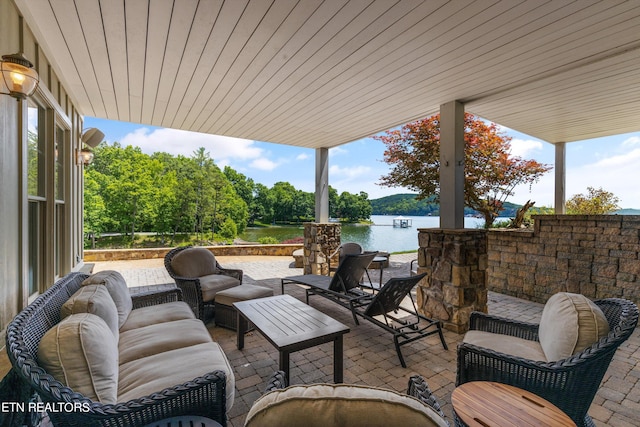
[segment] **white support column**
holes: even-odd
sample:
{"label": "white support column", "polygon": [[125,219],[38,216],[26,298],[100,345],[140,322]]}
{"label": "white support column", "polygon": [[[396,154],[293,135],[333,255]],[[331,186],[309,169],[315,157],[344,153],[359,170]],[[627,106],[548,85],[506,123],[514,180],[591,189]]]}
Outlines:
{"label": "white support column", "polygon": [[465,146],[464,139],[464,105],[456,100],[440,106],[440,228],[451,229],[464,229],[464,150]]}
{"label": "white support column", "polygon": [[566,196],[565,192],[566,176],[566,142],[555,143],[555,193],[554,202],[555,214],[565,214],[565,206]]}
{"label": "white support column", "polygon": [[329,161],[328,148],[318,148],[315,153],[316,161],[315,190],[315,219],[316,223],[327,223],[329,220],[329,208],[328,175]]}

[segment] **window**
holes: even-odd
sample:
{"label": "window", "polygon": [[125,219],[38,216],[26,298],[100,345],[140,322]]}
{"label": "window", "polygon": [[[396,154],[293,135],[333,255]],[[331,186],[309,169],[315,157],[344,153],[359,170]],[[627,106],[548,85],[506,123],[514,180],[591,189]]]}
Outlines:
{"label": "window", "polygon": [[28,220],[28,295],[32,296],[38,293],[42,288],[44,277],[44,233],[46,198],[46,147],[44,135],[44,109],[29,100],[28,110],[27,161]]}
{"label": "window", "polygon": [[56,125],[55,149],[54,154],[55,159],[54,182],[55,193],[54,230],[54,275],[57,277],[61,276],[65,270],[64,264],[65,256],[65,204],[65,176],[67,157],[66,153],[68,144],[67,131]]}

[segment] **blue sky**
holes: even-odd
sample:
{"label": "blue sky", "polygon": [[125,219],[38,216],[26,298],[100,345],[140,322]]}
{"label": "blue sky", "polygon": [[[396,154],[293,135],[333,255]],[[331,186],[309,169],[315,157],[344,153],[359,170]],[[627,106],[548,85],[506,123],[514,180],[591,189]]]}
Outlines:
{"label": "blue sky", "polygon": [[[85,117],[85,128],[96,127],[103,131],[108,143],[118,142],[125,146],[131,145],[140,147],[142,151],[149,154],[159,151],[190,156],[198,147],[204,147],[220,168],[228,165],[252,179],[269,187],[279,181],[291,182],[298,189],[314,192],[315,168],[315,150],[269,143],[212,135]],[[571,143],[567,144],[567,197],[580,193],[586,193],[588,187],[602,188],[615,194],[620,200],[620,206],[624,208],[640,208],[640,132]],[[383,161],[384,144],[370,138],[366,138],[330,150],[329,184],[340,192],[347,191],[353,193],[366,191],[371,199],[407,191],[400,188],[388,188],[377,185],[381,176],[389,172],[389,167]],[[512,137],[512,154],[554,165],[554,145],[505,128],[503,132]],[[553,170],[530,188],[526,186],[517,187],[514,195],[507,200],[521,205],[528,200],[536,201],[536,206],[553,206],[554,188]]]}

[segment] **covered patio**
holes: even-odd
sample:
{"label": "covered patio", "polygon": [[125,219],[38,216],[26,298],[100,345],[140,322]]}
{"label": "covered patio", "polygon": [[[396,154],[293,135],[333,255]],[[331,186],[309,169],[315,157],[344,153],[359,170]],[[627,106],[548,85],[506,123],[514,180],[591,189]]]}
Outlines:
{"label": "covered patio", "polygon": [[[0,96],[0,180],[4,183],[0,208],[0,246],[4,255],[0,272],[0,331],[25,306],[62,276],[83,267],[82,164],[75,159],[82,145],[84,115],[311,148],[316,150],[316,223],[328,222],[329,149],[438,112],[441,116],[441,228],[462,229],[464,164],[463,115],[467,111],[555,145],[555,210],[564,214],[565,148],[569,142],[640,130],[640,31],[640,4],[636,1],[530,2],[511,0],[485,2],[353,0],[128,1],[0,0],[0,54],[23,52],[40,75],[40,86],[29,100]],[[364,323],[346,337],[345,381],[403,389],[412,371],[425,376],[451,416],[449,400],[455,379],[455,347],[462,335],[446,332],[450,351],[433,344],[436,338],[412,344],[406,353],[409,369],[399,368],[386,335]],[[638,426],[640,338],[637,331],[618,351],[589,413],[599,425]],[[236,351],[232,332],[210,327],[211,334],[223,346],[237,374],[238,400],[230,412],[232,425],[242,425],[244,416],[276,366],[270,347],[256,334],[247,339],[245,352]],[[294,355],[293,382],[329,381],[331,375],[329,350],[321,347]],[[490,313],[534,321],[540,315],[541,305],[490,292],[488,306]],[[30,136],[29,119],[35,111],[42,151],[37,166],[43,191],[33,194],[24,179],[31,167],[26,154]],[[252,280],[276,288],[280,278],[292,274],[288,261],[262,265],[243,261],[241,267]],[[318,298],[311,304],[349,325],[349,313]],[[409,272],[408,260],[397,258],[395,272]],[[165,282],[161,279],[131,282],[152,285]],[[633,273],[629,283],[638,283],[640,274]],[[144,279],[146,270],[136,272]]]}
{"label": "covered patio", "polygon": [[[456,373],[456,347],[463,336],[446,330],[445,337],[450,349],[444,351],[437,336],[417,341],[407,346],[404,351],[408,368],[401,367],[388,334],[368,322],[363,322],[358,326],[354,325],[349,311],[322,298],[310,298],[312,306],[333,317],[351,328],[351,332],[345,335],[345,383],[370,385],[405,392],[409,375],[420,374],[426,378],[430,386],[443,405],[444,412],[451,422],[451,393],[454,388]],[[636,330],[630,339],[618,349],[589,412],[598,426],[637,426],[639,421],[640,392],[640,331]],[[278,367],[277,351],[260,335],[254,332],[246,336],[244,351],[237,350],[234,332],[214,325],[211,321],[207,326],[214,339],[221,344],[233,367],[236,378],[236,401],[229,414],[231,426],[242,426],[247,412],[255,400],[260,396],[269,377]],[[300,274],[301,269],[291,268],[291,257],[219,257],[220,261],[232,268],[244,268],[245,282],[270,287],[279,294],[281,277]],[[292,384],[303,384],[333,381],[333,353],[331,343],[292,354]],[[129,283],[141,284],[131,292],[144,291],[171,281],[165,270],[158,261],[101,262],[96,264],[96,270],[115,268],[123,274]],[[543,305],[490,291],[488,304],[490,313],[527,322],[539,322]],[[389,268],[384,271],[384,279],[407,274],[410,262],[417,254],[392,254]],[[304,301],[304,291],[293,286],[286,291]]]}

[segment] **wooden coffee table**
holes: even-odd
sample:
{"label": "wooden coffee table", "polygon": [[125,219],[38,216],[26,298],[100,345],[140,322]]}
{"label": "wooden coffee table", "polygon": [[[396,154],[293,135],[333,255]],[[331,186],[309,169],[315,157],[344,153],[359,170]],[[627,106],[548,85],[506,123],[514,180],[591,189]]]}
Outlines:
{"label": "wooden coffee table", "polygon": [[494,382],[482,381],[474,381],[460,385],[454,389],[451,398],[457,425],[473,427],[536,427],[543,426],[566,427],[575,427],[573,420],[557,407],[546,400],[532,393],[513,386]]}
{"label": "wooden coffee table", "polygon": [[290,353],[328,342],[334,342],[334,383],[343,383],[343,335],[350,331],[348,327],[319,311],[288,295],[279,295],[270,297],[233,303],[238,315],[237,348],[242,351],[244,344],[244,337],[249,321],[253,323],[254,327],[279,351],[279,369],[285,372],[289,381]]}

